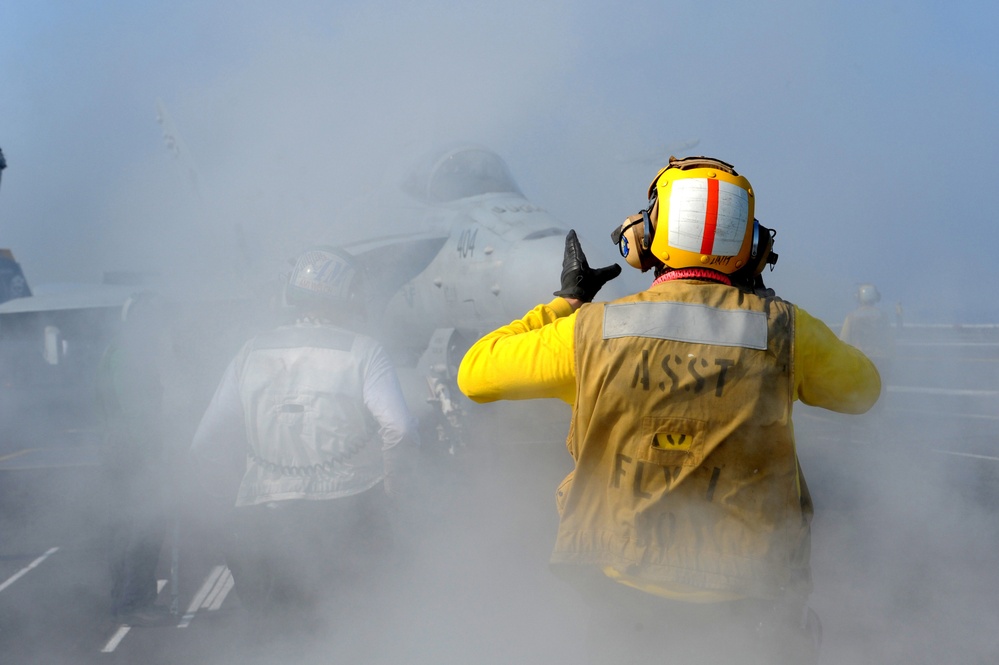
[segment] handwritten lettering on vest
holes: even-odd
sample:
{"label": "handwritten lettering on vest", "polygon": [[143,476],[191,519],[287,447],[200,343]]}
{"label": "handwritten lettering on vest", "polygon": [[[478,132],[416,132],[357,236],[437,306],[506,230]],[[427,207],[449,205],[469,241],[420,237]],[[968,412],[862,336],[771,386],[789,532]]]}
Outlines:
{"label": "handwritten lettering on vest", "polygon": [[614,475],[611,483],[614,488],[620,488],[623,482],[630,483],[633,495],[637,498],[652,498],[655,493],[668,492],[671,484],[678,476],[681,470],[680,466],[672,467],[666,467],[650,462],[635,459],[619,452],[615,457],[615,464]]}
{"label": "handwritten lettering on vest", "polygon": [[735,360],[728,358],[700,357],[690,353],[686,359],[678,355],[668,354],[661,359],[650,359],[650,350],[643,349],[641,359],[636,366],[631,386],[633,389],[640,384],[643,390],[649,391],[655,385],[660,391],[673,393],[679,391],[692,392],[696,394],[702,393],[706,388],[711,389],[716,397],[723,397],[727,373],[729,369],[735,365]]}

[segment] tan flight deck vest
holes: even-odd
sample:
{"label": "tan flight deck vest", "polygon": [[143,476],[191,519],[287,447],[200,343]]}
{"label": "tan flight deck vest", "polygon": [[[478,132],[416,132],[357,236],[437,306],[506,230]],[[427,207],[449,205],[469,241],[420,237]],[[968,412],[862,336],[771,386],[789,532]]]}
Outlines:
{"label": "tan flight deck vest", "polygon": [[763,298],[717,283],[676,280],[608,304],[585,305],[576,313],[575,334],[577,393],[568,443],[576,468],[559,488],[560,523],[552,563],[608,565],[638,581],[661,586],[684,585],[760,598],[775,598],[790,590],[808,593],[810,499],[798,469],[791,422],[794,306],[776,298]]}

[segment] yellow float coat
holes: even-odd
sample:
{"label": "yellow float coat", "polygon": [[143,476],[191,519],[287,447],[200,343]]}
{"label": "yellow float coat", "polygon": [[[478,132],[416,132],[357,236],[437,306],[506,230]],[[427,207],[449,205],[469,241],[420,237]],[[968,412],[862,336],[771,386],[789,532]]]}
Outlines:
{"label": "yellow float coat", "polygon": [[470,349],[459,370],[459,386],[473,401],[558,397],[574,405],[568,444],[576,469],[559,488],[560,524],[552,559],[554,564],[597,566],[617,581],[657,594],[689,600],[722,600],[745,596],[773,598],[793,588],[807,593],[810,502],[796,459],[790,408],[794,400],[850,414],[866,411],[877,400],[881,383],[873,363],[800,308],[775,298],[761,298],[718,283],[685,280],[669,282],[609,304],[584,305],[576,314],[562,298],[536,308],[523,318],[484,337]]}

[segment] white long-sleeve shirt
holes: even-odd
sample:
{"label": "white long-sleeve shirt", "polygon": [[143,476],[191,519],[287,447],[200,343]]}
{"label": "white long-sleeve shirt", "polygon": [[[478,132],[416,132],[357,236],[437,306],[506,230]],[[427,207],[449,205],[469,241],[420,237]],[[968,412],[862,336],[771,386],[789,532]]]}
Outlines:
{"label": "white long-sleeve shirt", "polygon": [[193,439],[192,452],[214,495],[234,497],[236,507],[290,499],[333,499],[360,493],[382,481],[406,446],[417,444],[416,423],[404,401],[396,372],[383,348],[374,339],[328,324],[302,320],[293,325],[284,326],[251,339],[230,363]]}

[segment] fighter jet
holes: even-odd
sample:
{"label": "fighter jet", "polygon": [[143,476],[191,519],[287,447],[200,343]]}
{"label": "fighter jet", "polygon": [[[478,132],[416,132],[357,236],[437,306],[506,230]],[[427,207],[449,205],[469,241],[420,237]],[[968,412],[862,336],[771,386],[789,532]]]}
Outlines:
{"label": "fighter jet", "polygon": [[[411,409],[451,453],[463,445],[467,428],[465,413],[469,405],[455,385],[458,364],[467,348],[480,336],[521,316],[539,303],[548,302],[560,283],[561,263],[569,227],[547,211],[527,200],[501,157],[484,146],[462,143],[443,147],[424,156],[397,185],[410,199],[384,212],[392,218],[392,224],[368,224],[368,228],[398,227],[401,220],[410,233],[381,235],[336,245],[353,256],[365,274],[367,313],[371,331],[387,349],[394,361]],[[252,241],[240,228],[240,244],[256,248],[245,256],[258,285],[249,287],[250,291],[265,292],[259,282],[278,283],[259,259],[261,243]],[[581,241],[592,265],[607,265],[615,261],[607,250],[611,243],[596,243],[582,235]],[[522,404],[476,407],[477,414],[538,409]],[[600,298],[609,299],[625,294],[614,281],[602,289]],[[301,244],[324,244],[324,237],[303,238]],[[289,265],[295,257],[265,263]],[[565,417],[556,419],[564,430]],[[177,145],[174,137],[167,146]]]}
{"label": "fighter jet", "polygon": [[[499,155],[479,146],[459,146],[436,155],[403,186],[424,205],[413,212],[415,226],[424,228],[419,232],[347,244],[343,247],[367,267],[371,292],[386,299],[376,314],[387,345],[422,354],[431,338],[445,330],[473,338],[517,318],[540,302],[546,302],[558,285],[567,226],[525,199]],[[600,254],[595,243],[586,243],[587,249]],[[602,256],[597,260],[612,261]]]}
{"label": "fighter jet", "polygon": [[[561,262],[568,226],[525,198],[500,156],[481,146],[464,144],[445,148],[426,158],[401,186],[419,205],[409,213],[418,232],[343,245],[366,269],[372,304],[370,315],[384,344],[395,357],[412,405],[425,419],[427,404],[435,410],[441,435],[452,452],[462,437],[461,399],[454,384],[458,364],[467,347],[483,334],[520,317],[537,304],[548,301],[559,284]],[[614,261],[599,245],[581,239],[593,265],[606,265]],[[608,283],[599,297],[612,298],[621,294],[615,282]]]}
{"label": "fighter jet", "polygon": [[[442,348],[442,338],[450,338],[452,349],[460,349],[460,339],[472,341],[482,334],[523,315],[528,309],[551,298],[552,291],[558,288],[564,241],[569,227],[525,198],[504,161],[494,152],[478,144],[454,143],[426,154],[397,185],[415,202],[388,213],[414,231],[396,235],[374,235],[369,239],[338,245],[353,255],[366,270],[372,305],[369,312],[385,345],[393,349],[399,362],[407,365]],[[260,257],[262,242],[248,236],[250,232],[237,223],[235,236],[249,291],[263,294],[276,283],[273,266],[293,261],[294,257]],[[189,177],[195,195],[203,201],[206,197],[199,169],[162,100],[156,100],[156,118],[162,129],[164,145]],[[594,265],[606,265],[614,260],[604,248],[610,244],[590,242],[581,234],[582,242]],[[604,287],[601,298],[622,295],[613,281]],[[301,247],[330,241],[325,237],[300,238]],[[446,358],[434,358],[434,363],[445,362]]]}

